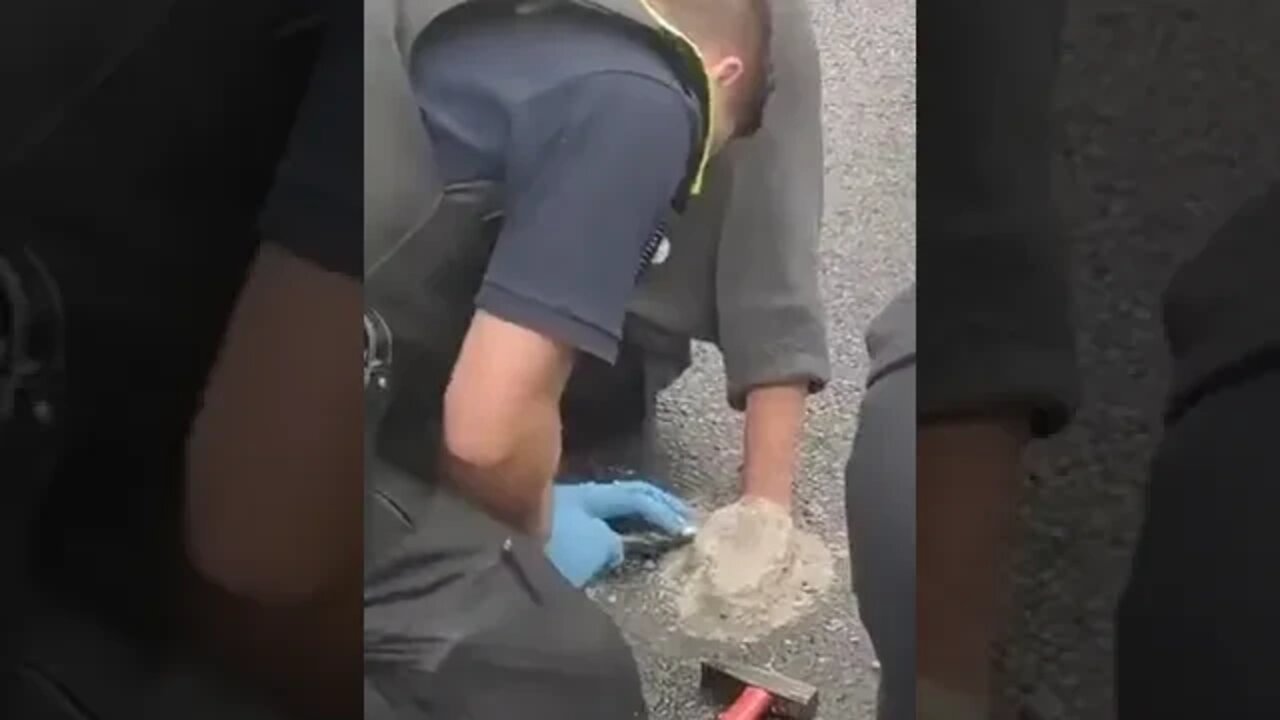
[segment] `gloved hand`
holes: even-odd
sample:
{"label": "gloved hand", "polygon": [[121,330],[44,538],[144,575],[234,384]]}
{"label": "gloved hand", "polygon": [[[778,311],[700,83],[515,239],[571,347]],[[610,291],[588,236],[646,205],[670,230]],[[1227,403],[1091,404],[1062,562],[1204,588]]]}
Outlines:
{"label": "gloved hand", "polygon": [[691,520],[692,511],[683,501],[647,482],[639,481],[620,481],[609,483],[591,483],[558,485],[554,488],[552,532],[546,551],[553,564],[576,587],[583,587],[600,574],[621,564],[624,558],[622,538],[604,521],[636,515],[670,534],[693,534],[694,528]]}

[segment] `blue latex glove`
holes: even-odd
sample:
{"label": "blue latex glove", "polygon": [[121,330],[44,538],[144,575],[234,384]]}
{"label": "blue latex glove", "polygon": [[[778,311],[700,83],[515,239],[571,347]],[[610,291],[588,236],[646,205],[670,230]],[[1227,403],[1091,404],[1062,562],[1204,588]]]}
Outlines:
{"label": "blue latex glove", "polygon": [[647,482],[639,481],[621,481],[609,483],[588,483],[556,486],[553,491],[553,516],[551,537],[545,549],[553,564],[576,587],[582,587],[606,571],[617,567],[624,560],[623,539],[604,521],[634,516],[642,518],[662,530],[674,534],[690,534],[695,531],[691,521],[692,511],[683,501]]}

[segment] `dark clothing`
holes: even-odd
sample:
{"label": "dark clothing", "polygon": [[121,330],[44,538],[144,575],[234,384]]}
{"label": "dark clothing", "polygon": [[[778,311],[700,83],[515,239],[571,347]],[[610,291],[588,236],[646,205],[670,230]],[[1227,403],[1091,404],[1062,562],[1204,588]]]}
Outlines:
{"label": "dark clothing", "polygon": [[1172,350],[1174,381],[1165,432],[1152,465],[1145,518],[1117,618],[1117,700],[1120,720],[1193,716],[1244,718],[1274,718],[1280,699],[1273,672],[1280,663],[1280,638],[1274,616],[1280,600],[1274,569],[1280,566],[1280,541],[1274,515],[1280,499],[1275,409],[1280,399],[1280,302],[1274,290],[1280,259],[1276,236],[1280,229],[1280,183],[1245,205],[1210,241],[1205,249],[1178,270],[1165,295],[1165,330]]}
{"label": "dark clothing", "polygon": [[1032,407],[1037,434],[1053,434],[1068,421],[1079,395],[1065,248],[1054,216],[1050,186],[1052,127],[1050,114],[1064,12],[1064,0],[1036,3],[1005,0],[981,5],[981,13],[962,3],[922,4],[919,13],[920,46],[930,48],[919,57],[918,151],[920,158],[918,188],[920,254],[920,410],[927,418],[1011,405]]}
{"label": "dark clothing", "polygon": [[[1273,718],[1280,702],[1273,676],[1280,639],[1275,631],[1277,538],[1273,510],[1278,502],[1275,408],[1280,395],[1280,298],[1276,291],[1280,254],[1280,184],[1252,201],[1215,236],[1204,251],[1179,269],[1166,292],[1163,321],[1174,364],[1165,431],[1151,469],[1145,519],[1117,619],[1117,713],[1121,720],[1173,717]],[[920,7],[920,46],[938,49],[921,54],[919,74],[920,232],[921,412],[932,417],[1008,403],[1029,403],[1038,409],[1036,431],[1051,434],[1068,418],[1077,394],[1064,246],[1049,214],[1048,169],[1051,159],[1049,104],[1064,2],[1026,3],[986,3],[979,15],[957,4]]]}
{"label": "dark clothing", "polygon": [[[121,33],[85,71],[98,79],[6,176],[5,213],[23,219],[62,285],[67,317],[69,397],[62,418],[65,444],[43,520],[42,565],[49,580],[73,597],[137,628],[157,628],[174,588],[176,570],[183,565],[179,504],[185,439],[229,313],[260,236],[256,226],[310,76],[321,36],[316,16],[289,3],[217,5],[179,0]],[[312,236],[310,242],[355,243],[354,237]],[[307,232],[289,239],[296,249]]]}
{"label": "dark clothing", "polygon": [[[354,36],[359,10],[337,19],[304,2],[222,4],[173,0],[112,9],[99,19],[93,3],[73,10],[62,3],[25,7],[22,22],[0,21],[0,29],[29,29],[30,14],[61,35],[0,45],[25,49],[24,61],[56,58],[56,74],[36,75],[42,96],[30,98],[4,87],[6,99],[18,98],[18,151],[5,153],[0,171],[0,217],[44,258],[61,288],[66,316],[68,397],[57,413],[63,440],[38,525],[36,579],[44,601],[39,616],[24,618],[30,637],[20,680],[15,717],[80,717],[266,717],[205,668],[188,666],[180,596],[187,567],[180,523],[185,438],[246,269],[264,238],[333,271],[359,277],[359,112],[359,55],[348,57],[342,70],[332,47],[322,70],[314,71],[325,32],[344,23]],[[77,28],[92,29],[92,39],[67,37]],[[6,483],[29,480],[4,474]]]}
{"label": "dark clothing", "polygon": [[[817,283],[823,176],[820,69],[810,15],[805,3],[773,3],[773,65],[776,90],[765,114],[763,129],[750,140],[733,143],[708,164],[705,186],[671,227],[671,258],[645,272],[629,308],[630,316],[666,333],[662,345],[684,345],[669,356],[685,358],[690,337],[717,343],[725,355],[728,397],[733,407],[742,408],[747,391],[756,386],[784,382],[806,383],[814,392],[822,388],[829,375],[825,330]],[[435,154],[407,80],[411,47],[444,14],[460,12],[467,0],[368,0],[366,30],[365,238],[368,257],[381,260],[415,238],[435,209],[439,191]],[[637,0],[602,0],[586,4],[614,18],[632,23],[663,45],[687,57],[663,32],[647,6]],[[700,64],[686,61],[686,89],[698,96]],[[487,3],[490,8],[506,7],[506,3]]]}
{"label": "dark clothing", "polygon": [[446,31],[428,34],[417,47],[408,70],[445,191],[430,220],[367,276],[366,300],[386,318],[396,339],[396,388],[377,436],[378,453],[397,466],[427,478],[434,476],[433,449],[422,440],[438,436],[440,398],[475,306],[566,343],[605,363],[616,361],[628,302],[653,243],[655,231],[677,197],[699,123],[698,107],[682,87],[668,59],[603,17],[562,11],[541,16],[469,17],[452,21]]}
{"label": "dark clothing", "polygon": [[[380,458],[370,458],[367,530],[378,550],[366,556],[365,671],[373,711],[417,718],[506,718],[515,707],[530,718],[631,720],[646,717],[639,674],[625,639],[603,611],[564,580],[539,547],[434,487],[431,438],[438,437],[440,400],[461,332],[475,305],[560,339],[602,360],[615,360],[628,300],[655,230],[681,193],[701,116],[664,58],[600,18],[563,16],[455,25],[421,43],[408,66],[428,151],[446,191],[420,227],[412,227],[413,208],[381,196],[382,207],[406,209],[404,219],[375,219],[374,228],[412,228],[385,245],[399,248],[367,275],[367,298],[399,339],[391,372],[391,396],[377,442]],[[474,290],[453,276],[480,267],[484,282]],[[377,22],[365,26],[379,43]],[[496,208],[501,220],[483,221]]]}
{"label": "dark clothing", "polygon": [[[668,110],[674,103],[685,110],[669,116],[677,120],[668,138],[684,149],[681,166],[697,139],[699,117],[696,103],[687,94],[668,60],[639,38],[622,30],[615,22],[583,12],[569,10],[533,16],[474,16],[450,23],[446,31],[432,32],[416,47],[411,59],[410,76],[435,148],[437,167],[446,183],[480,179],[500,181],[510,174],[524,174],[506,167],[512,162],[529,166],[556,149],[547,143],[562,127],[577,103],[596,109],[596,98],[614,84],[622,87],[621,92],[606,97],[627,101],[610,120],[623,123],[618,130],[636,129],[623,112],[646,104],[625,100],[633,91]],[[665,147],[637,146],[635,160],[643,162],[645,152],[657,152],[663,159],[673,154]],[[588,157],[582,160],[602,176],[607,173]]]}
{"label": "dark clothing", "polygon": [[1174,362],[1174,375],[1169,404],[1170,420],[1174,420],[1202,396],[1239,379],[1280,367],[1280,292],[1275,291],[1280,272],[1280,182],[1276,182],[1263,193],[1245,203],[1199,255],[1178,269],[1166,292],[1164,316],[1167,337]]}
{"label": "dark clothing", "polygon": [[1280,399],[1280,371],[1273,369],[1222,387],[1194,403],[1166,432],[1151,468],[1145,518],[1117,615],[1116,659],[1117,717],[1122,720],[1183,717],[1274,718],[1280,697],[1273,671],[1280,666],[1280,634],[1275,616],[1280,600],[1275,568],[1280,567],[1280,537],[1274,511],[1280,504],[1280,456],[1276,452],[1275,406]]}
{"label": "dark clothing", "polygon": [[348,3],[344,8],[331,1],[333,18],[323,29],[325,37],[306,92],[298,108],[285,155],[276,172],[274,184],[259,218],[259,230],[264,241],[284,247],[295,255],[337,274],[359,279],[364,271],[360,243],[363,222],[361,136],[363,109],[354,101],[362,96],[361,40],[357,3]]}
{"label": "dark clothing", "polygon": [[916,574],[916,416],[915,297],[913,288],[899,297],[876,318],[868,332],[867,346],[873,365],[858,415],[859,423],[846,472],[846,506],[851,557],[860,616],[882,665],[877,720],[914,720],[916,716],[916,624],[915,620]]}
{"label": "dark clothing", "polygon": [[[647,381],[644,353],[634,346],[624,344],[616,362],[610,365],[593,358],[580,360],[575,366],[561,398],[562,450],[565,460],[569,461],[579,455],[588,455],[639,439],[652,428],[656,393]],[[637,456],[633,470],[641,473],[645,458]]]}
{"label": "dark clothing", "polygon": [[604,18],[575,12],[529,17],[482,18],[456,24],[420,45],[413,58],[412,75],[445,185],[480,180],[501,184],[503,225],[476,301],[477,307],[611,362],[616,356],[626,310],[648,246],[676,198],[700,125],[698,107],[682,88],[666,58]]}
{"label": "dark clothing", "polygon": [[[641,684],[625,642],[600,609],[562,582],[539,548],[516,548],[517,562],[486,571],[476,558],[500,559],[501,537],[460,548],[486,518],[432,505],[426,484],[388,480],[376,507],[389,529],[443,512],[442,525],[421,521],[425,540],[410,539],[372,582],[365,602],[369,681],[400,711],[415,717],[508,716],[513,705],[535,718],[548,702],[546,717],[642,718]],[[818,62],[807,11],[801,3],[775,3],[775,57],[780,95],[758,140],[727,150],[711,171],[719,178],[693,199],[671,234],[671,260],[648,269],[628,309],[688,343],[689,336],[725,340],[731,397],[740,405],[746,389],[761,383],[795,380],[819,389],[826,378],[826,351],[816,284],[822,172]],[[472,252],[495,279],[507,242],[520,240],[520,212],[508,212],[492,263],[488,257],[491,227],[475,220],[489,210],[485,196],[499,189],[479,185],[440,195],[439,167],[454,164],[419,120],[424,103],[412,93],[410,49],[440,16],[464,4],[463,0],[369,0],[366,26],[366,241],[377,261],[367,276],[366,295],[402,339],[392,372],[395,391],[377,444],[388,460],[425,478],[435,469],[423,461],[438,430],[439,396],[453,358],[438,335],[451,333],[450,316],[470,317],[471,302],[442,309],[423,289],[423,277],[398,275],[406,257],[445,259],[445,266]],[[531,206],[562,183],[581,195],[561,194],[564,201],[592,206],[565,209],[570,218],[588,210],[586,233],[539,208],[539,223],[527,226],[547,234],[569,232],[571,242],[554,247],[595,254],[602,239],[634,254],[625,277],[612,254],[589,265],[573,256],[566,261],[595,284],[629,295],[646,241],[672,197],[655,207],[649,185],[626,177],[654,170],[648,156],[601,174],[600,164],[544,154],[543,133],[530,133],[548,183],[523,200]],[[613,87],[584,93],[568,104],[584,140],[610,128],[612,137],[633,143],[662,128],[653,126],[619,134],[634,97]],[[603,0],[589,4],[604,16],[632,24],[647,41],[685,54],[639,0]],[[623,319],[606,295],[604,316],[584,318],[617,342]],[[688,80],[704,71],[698,63],[683,62],[679,73],[689,96],[706,95]],[[501,182],[515,192],[536,180],[508,171],[517,164],[509,156]],[[545,265],[531,243],[509,242],[524,265]],[[576,304],[588,295],[552,287],[557,305]],[[578,47],[567,43],[550,67],[577,61]],[[444,137],[483,130],[483,123],[433,132]],[[587,122],[608,101],[610,126]],[[456,177],[497,169],[480,151],[481,163]],[[466,684],[503,682],[504,669],[521,674],[497,687]],[[646,221],[618,221],[618,213],[644,213]],[[582,166],[572,174],[563,173],[565,158]],[[517,568],[534,576],[523,583],[509,572]],[[617,197],[627,197],[635,208],[619,211]],[[522,66],[504,70],[521,78],[531,70]],[[419,273],[438,264],[408,265]],[[473,148],[489,147],[483,132]],[[538,607],[524,613],[532,594]],[[702,142],[687,157],[701,157]],[[432,277],[424,290],[439,291]],[[519,695],[504,702],[504,689]]]}
{"label": "dark clothing", "polygon": [[499,720],[517,715],[534,720],[642,720],[647,717],[636,661],[615,623],[587,595],[569,585],[536,544],[441,490],[430,502],[407,508],[417,528],[375,564],[367,565],[365,593],[365,685],[377,697],[370,699],[401,720]]}
{"label": "dark clothing", "polygon": [[[507,718],[517,706],[523,717],[551,720],[643,720],[647,715],[636,661],[616,624],[587,595],[572,587],[549,561],[542,548],[439,487],[434,487],[366,452],[366,478],[370,491],[365,500],[365,565],[364,622],[365,714],[380,720],[450,720],[463,717],[481,720]],[[377,417],[381,392],[376,384],[367,389],[368,411]]]}

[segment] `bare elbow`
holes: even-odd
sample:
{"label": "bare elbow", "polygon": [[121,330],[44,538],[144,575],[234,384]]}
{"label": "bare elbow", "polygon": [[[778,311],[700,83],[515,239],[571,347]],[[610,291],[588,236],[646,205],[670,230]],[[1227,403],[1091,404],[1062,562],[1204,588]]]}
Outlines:
{"label": "bare elbow", "polygon": [[557,404],[533,403],[494,411],[488,398],[471,402],[447,393],[445,405],[444,449],[448,479],[455,489],[501,522],[534,536],[544,536],[549,530],[549,492],[559,458],[559,420]]}
{"label": "bare elbow", "polygon": [[548,522],[550,488],[560,460],[561,427],[559,413],[560,397],[572,367],[573,351],[534,332],[478,311],[465,339],[443,399],[443,448],[447,480],[461,493],[507,524],[532,534],[544,534]]}
{"label": "bare elbow", "polygon": [[204,581],[231,595],[263,605],[274,606],[299,604],[321,591],[321,584],[297,567],[289,567],[279,561],[264,545],[236,532],[236,528],[210,519],[200,520],[188,513],[185,541],[187,557],[192,567]]}
{"label": "bare elbow", "polygon": [[509,419],[485,410],[482,404],[452,389],[446,393],[443,434],[443,448],[449,463],[469,475],[487,476],[510,464],[517,454],[519,445],[517,429]]}
{"label": "bare elbow", "polygon": [[[270,488],[270,478],[245,466],[231,467],[202,463],[188,467],[188,483],[184,517],[184,542],[187,559],[191,567],[204,581],[228,594],[263,605],[278,606],[303,602],[319,593],[330,579],[332,556],[316,542],[307,542],[290,523],[297,520],[265,492],[249,492],[249,487]],[[232,486],[225,481],[229,475],[245,483]],[[296,513],[305,512],[305,507],[295,507]]]}
{"label": "bare elbow", "polygon": [[280,503],[276,486],[285,475],[277,463],[266,464],[277,473],[265,470],[261,458],[266,454],[251,438],[234,433],[222,424],[226,417],[206,411],[198,417],[187,450],[186,487],[183,522],[185,552],[191,568],[209,584],[230,595],[265,605],[292,604],[317,590],[304,554],[299,557],[289,525],[294,519]]}
{"label": "bare elbow", "polygon": [[214,528],[219,524],[207,514],[188,508],[185,532],[185,548],[189,563],[201,579],[227,593],[249,599],[257,600],[264,595],[269,595],[271,590],[244,552],[237,549],[239,541],[227,538],[231,533],[218,532]]}

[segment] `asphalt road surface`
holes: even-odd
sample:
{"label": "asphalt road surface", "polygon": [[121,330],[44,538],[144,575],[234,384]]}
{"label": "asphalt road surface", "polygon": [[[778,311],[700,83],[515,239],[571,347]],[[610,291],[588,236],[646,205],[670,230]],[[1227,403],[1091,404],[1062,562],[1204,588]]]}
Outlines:
{"label": "asphalt road surface", "polygon": [[[823,58],[826,137],[826,175],[822,283],[828,311],[834,377],[828,390],[812,402],[797,502],[797,519],[840,553],[838,582],[809,614],[758,642],[743,647],[699,641],[679,634],[657,596],[651,569],[625,573],[591,593],[618,619],[640,658],[654,720],[706,720],[717,709],[702,703],[698,693],[698,661],[710,655],[767,666],[820,687],[822,720],[854,720],[873,717],[876,676],[874,654],[857,617],[849,583],[843,497],[843,467],[851,445],[866,362],[861,332],[880,308],[915,278],[915,6],[893,0],[812,3]],[[714,350],[699,347],[694,368],[663,396],[658,431],[669,467],[669,480],[696,505],[708,510],[733,500],[740,452],[740,418],[727,408],[720,359]]]}
{"label": "asphalt road surface", "polygon": [[1126,2],[1082,0],[1071,5],[1056,111],[1061,125],[1057,185],[1067,238],[1074,252],[1080,351],[1084,374],[1084,403],[1075,425],[1039,453],[1040,479],[1033,483],[1026,504],[1027,542],[1018,577],[1018,622],[1007,658],[1011,694],[1031,699],[1046,720],[1107,720],[1113,717],[1113,612],[1125,579],[1140,518],[1147,465],[1158,438],[1168,369],[1160,322],[1160,294],[1177,264],[1203,246],[1208,236],[1246,199],[1280,177],[1280,138],[1276,134],[1280,89],[1272,71],[1280,65],[1280,5],[1264,0]]}

